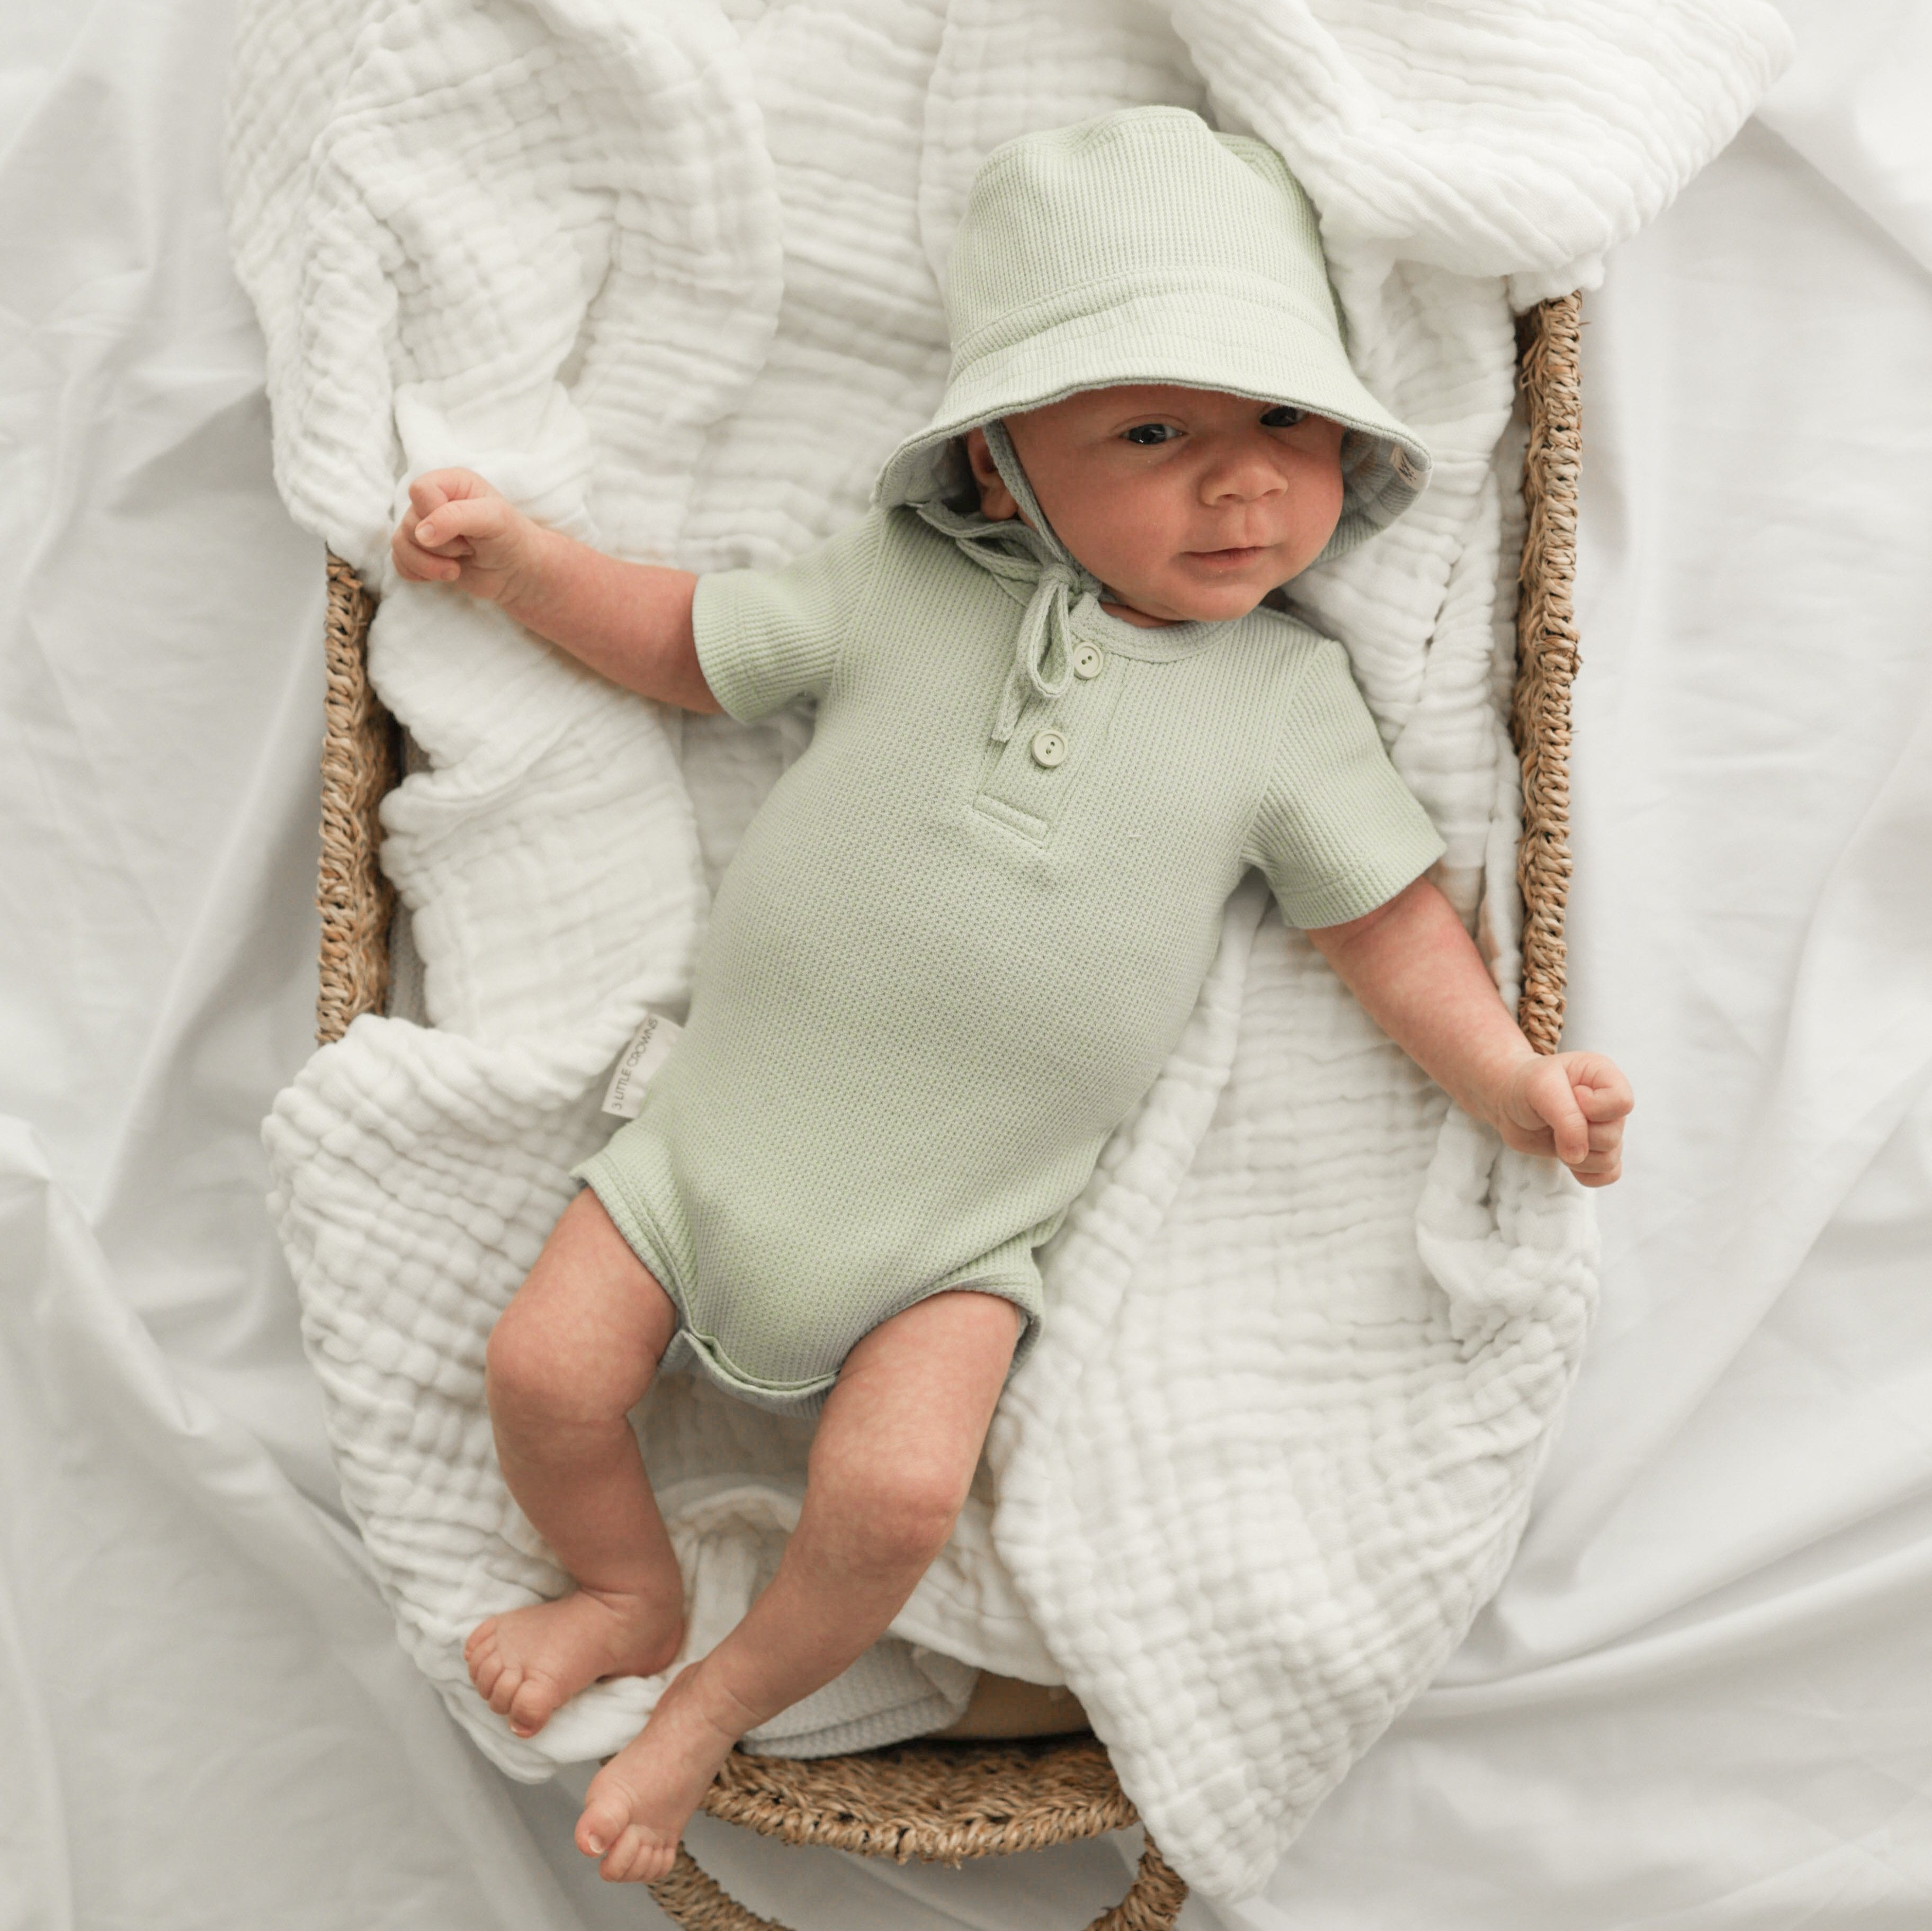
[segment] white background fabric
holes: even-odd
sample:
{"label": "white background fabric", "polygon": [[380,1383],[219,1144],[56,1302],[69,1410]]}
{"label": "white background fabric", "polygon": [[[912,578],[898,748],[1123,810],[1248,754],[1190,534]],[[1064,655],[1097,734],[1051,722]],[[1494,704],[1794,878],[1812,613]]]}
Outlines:
{"label": "white background fabric", "polygon": [[[1191,1921],[1318,1930],[1918,1926],[1932,1909],[1932,162],[1922,131],[1932,48],[1922,7],[1870,5],[1853,21],[1794,3],[1801,56],[1762,116],[1651,232],[1618,253],[1589,314],[1572,1038],[1616,1054],[1640,1089],[1628,1178],[1606,1201],[1602,1321],[1514,1574],[1463,1651],[1321,1813],[1260,1901]],[[508,1786],[470,1751],[402,1655],[341,1531],[288,1283],[263,1213],[256,1122],[310,1046],[320,565],[269,484],[259,337],[226,265],[216,174],[227,4],[16,0],[0,31],[0,1926],[568,1927],[652,1922],[648,1901],[600,1888],[568,1846],[568,1793]],[[1104,1843],[961,1873],[881,1870],[777,1849],[700,1823],[694,1843],[748,1901],[800,1927],[1078,1925],[1120,1888],[1123,1867]]]}

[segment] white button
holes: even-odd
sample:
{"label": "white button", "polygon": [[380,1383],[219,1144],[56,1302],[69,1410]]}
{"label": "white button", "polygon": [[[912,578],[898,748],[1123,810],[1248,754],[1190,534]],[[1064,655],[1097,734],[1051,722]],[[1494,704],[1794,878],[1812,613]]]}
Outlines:
{"label": "white button", "polygon": [[1090,642],[1083,642],[1076,646],[1072,654],[1072,662],[1076,676],[1083,680],[1089,680],[1100,675],[1105,665],[1104,655],[1098,647]]}
{"label": "white button", "polygon": [[1034,759],[1041,767],[1050,769],[1061,764],[1066,756],[1067,748],[1066,740],[1059,731],[1050,728],[1041,730],[1032,739],[1030,748]]}

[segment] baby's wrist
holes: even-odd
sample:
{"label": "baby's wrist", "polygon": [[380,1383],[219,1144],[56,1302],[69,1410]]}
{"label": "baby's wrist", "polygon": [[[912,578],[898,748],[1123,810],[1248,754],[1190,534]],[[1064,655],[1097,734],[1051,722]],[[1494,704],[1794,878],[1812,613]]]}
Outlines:
{"label": "baby's wrist", "polygon": [[1511,1127],[1521,1129],[1536,1123],[1537,1115],[1522,1102],[1524,1089],[1540,1058],[1526,1038],[1520,1035],[1514,1047],[1506,1048],[1486,1071],[1482,1091],[1483,1104],[1477,1109],[1491,1126],[1500,1131]]}
{"label": "baby's wrist", "polygon": [[542,634],[548,634],[545,620],[554,612],[559,559],[556,552],[564,540],[526,516],[523,516],[517,544],[518,561],[504,573],[494,601],[514,621]]}

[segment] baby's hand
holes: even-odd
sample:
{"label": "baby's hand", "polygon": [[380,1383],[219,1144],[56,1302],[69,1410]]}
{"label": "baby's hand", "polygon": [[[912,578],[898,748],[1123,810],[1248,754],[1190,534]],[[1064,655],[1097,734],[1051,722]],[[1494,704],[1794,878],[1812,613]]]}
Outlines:
{"label": "baby's hand", "polygon": [[464,469],[448,469],[425,473],[410,484],[410,506],[392,536],[392,556],[400,574],[411,580],[453,582],[470,595],[505,606],[530,601],[536,589],[542,531],[532,520],[481,477]]}
{"label": "baby's hand", "polygon": [[1499,1107],[1498,1131],[1511,1148],[1561,1159],[1586,1186],[1605,1186],[1619,1178],[1623,1121],[1634,1105],[1630,1084],[1616,1066],[1602,1054],[1568,1053],[1522,1060],[1514,1068]]}

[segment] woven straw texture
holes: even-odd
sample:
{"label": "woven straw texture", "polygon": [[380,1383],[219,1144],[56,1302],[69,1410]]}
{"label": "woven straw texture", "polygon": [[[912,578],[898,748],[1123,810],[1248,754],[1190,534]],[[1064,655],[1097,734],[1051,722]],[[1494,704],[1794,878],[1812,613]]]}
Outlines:
{"label": "woven straw texture", "polygon": [[[1033,1849],[1087,1838],[1133,1825],[1136,1813],[1120,1789],[1104,1749],[1090,1736],[1021,1744],[912,1743],[856,1756],[811,1761],[733,1756],[705,1800],[710,1814],[796,1845],[818,1845],[865,1855],[957,1864],[964,1859]],[[772,1924],[738,1906],[682,1850],[671,1874],[652,1888],[659,1905],[687,1931],[753,1931]],[[1187,1891],[1150,1841],[1128,1894],[1094,1922],[1089,1931],[1170,1931]]]}
{"label": "woven straw texture", "polygon": [[1568,835],[1571,687],[1580,661],[1573,605],[1578,487],[1581,462],[1580,293],[1541,303],[1524,318],[1520,343],[1521,381],[1529,430],[1522,484],[1528,523],[1519,574],[1518,660],[1510,724],[1522,772],[1524,816],[1517,874],[1524,909],[1520,1026],[1540,1053],[1558,1051],[1564,1012],[1565,960],[1564,920],[1571,862]]}
{"label": "woven straw texture", "polygon": [[374,694],[366,673],[366,641],[376,603],[346,563],[332,553],[327,559],[326,667],[318,906],[321,914],[320,984],[317,1009],[317,1042],[324,1045],[340,1038],[357,1015],[383,1007],[389,984],[388,927],[394,904],[394,891],[378,864],[380,802],[396,780],[395,725]]}
{"label": "woven straw texture", "polygon": [[[1090,1837],[1137,1822],[1100,1744],[1084,1737],[1028,1744],[911,1744],[854,1756],[804,1760],[733,1756],[704,1801],[710,1814],[794,1844],[818,1844],[866,1855],[952,1863]],[[1522,483],[1528,523],[1519,577],[1518,660],[1510,721],[1523,776],[1524,823],[1517,869],[1524,909],[1520,1024],[1539,1052],[1557,1051],[1564,1011],[1564,913],[1571,864],[1568,842],[1570,690],[1580,661],[1573,607],[1577,491],[1580,463],[1580,295],[1545,301],[1525,317],[1520,330],[1521,381],[1529,433]],[[358,1014],[382,1009],[388,985],[388,934],[394,895],[378,865],[380,802],[396,778],[395,727],[368,683],[365,639],[375,603],[344,562],[330,556],[326,639],[328,668],[319,903],[322,916],[318,1041],[338,1039]],[[784,1931],[736,1903],[681,1849],[676,1867],[652,1894],[685,1931]],[[1171,1931],[1187,1891],[1150,1840],[1131,1889],[1088,1931]]]}

